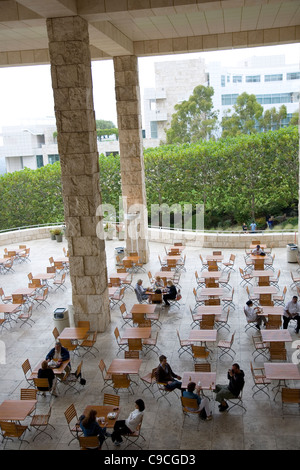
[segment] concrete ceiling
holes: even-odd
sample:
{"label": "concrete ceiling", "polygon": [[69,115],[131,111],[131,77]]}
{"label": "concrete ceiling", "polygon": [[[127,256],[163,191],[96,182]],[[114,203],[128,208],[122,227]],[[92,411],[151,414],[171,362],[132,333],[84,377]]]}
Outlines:
{"label": "concrete ceiling", "polygon": [[300,42],[300,0],[82,0],[0,0],[0,66],[49,63],[48,44],[46,25],[46,18],[79,15],[89,22],[90,44],[92,60],[107,59],[114,56],[133,54],[143,56],[260,46],[295,43]]}

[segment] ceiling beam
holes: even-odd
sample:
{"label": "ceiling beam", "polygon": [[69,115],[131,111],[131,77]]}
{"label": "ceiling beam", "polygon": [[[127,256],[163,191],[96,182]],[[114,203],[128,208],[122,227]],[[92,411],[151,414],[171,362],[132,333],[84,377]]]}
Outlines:
{"label": "ceiling beam", "polygon": [[89,24],[89,29],[90,43],[95,46],[101,49],[102,51],[111,56],[126,55],[132,55],[134,50],[133,43],[130,39],[109,22],[94,22]]}
{"label": "ceiling beam", "polygon": [[77,15],[77,7],[76,0],[18,0],[18,4],[19,4],[25,7],[39,15],[45,18],[50,18],[53,16],[53,12],[55,12],[55,17],[60,17]]}

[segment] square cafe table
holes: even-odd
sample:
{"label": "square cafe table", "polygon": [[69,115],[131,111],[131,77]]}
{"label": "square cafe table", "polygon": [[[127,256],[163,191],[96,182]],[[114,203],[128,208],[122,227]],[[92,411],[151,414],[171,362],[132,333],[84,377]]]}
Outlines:
{"label": "square cafe table", "polygon": [[216,380],[216,372],[202,372],[188,371],[184,371],[182,377],[182,388],[186,389],[189,382],[191,381],[196,383],[197,385],[200,380],[201,384],[200,385],[201,389],[206,390],[212,390],[215,388]]}
{"label": "square cafe table", "polygon": [[206,255],[205,257],[206,261],[215,261],[220,262],[224,260],[224,255]]}
{"label": "square cafe table", "polygon": [[261,313],[258,313],[258,315],[262,315],[266,316],[271,315],[277,315],[282,316],[283,314],[283,306],[261,306]]}
{"label": "square cafe table", "polygon": [[203,343],[210,342],[215,342],[217,338],[217,330],[191,330],[189,334],[189,338],[188,338],[191,343],[198,342],[205,342]]}
{"label": "square cafe table", "polygon": [[[86,417],[91,409],[92,409],[97,411],[97,415],[96,417],[97,419],[102,418],[104,418],[103,422],[107,422],[107,428],[113,428],[115,423],[117,420],[119,416],[120,412],[120,408],[113,405],[87,405],[83,412],[83,413]],[[116,417],[113,419],[108,418],[107,415],[112,412],[116,413]],[[100,422],[101,427],[105,424]]]}
{"label": "square cafe table", "polygon": [[116,278],[120,279],[122,281],[126,280],[129,275],[129,273],[128,272],[124,273],[120,273],[114,272],[109,275],[109,279]]}
{"label": "square cafe table", "polygon": [[200,296],[209,297],[220,297],[226,294],[224,288],[202,288],[200,292]]}
{"label": "square cafe table", "polygon": [[26,418],[31,412],[34,408],[38,400],[6,400],[0,404],[0,420],[13,421],[22,421],[26,419]]}
{"label": "square cafe table", "polygon": [[[70,362],[70,359],[67,360],[62,362],[62,364],[58,367],[51,367],[55,375],[59,375],[64,373],[65,369]],[[36,364],[32,370],[32,374],[31,377],[37,377],[38,372],[44,359],[43,359]]]}
{"label": "square cafe table", "polygon": [[69,327],[65,327],[60,334],[58,339],[75,340],[81,340],[85,338],[89,330],[88,328]]}
{"label": "square cafe table", "polygon": [[[142,364],[142,359],[114,359],[108,368],[107,373],[110,374],[139,374],[139,371]],[[145,328],[140,328],[143,329]]]}
{"label": "square cafe table", "polygon": [[222,306],[220,305],[215,305],[203,306],[204,305],[197,307],[195,312],[194,315],[215,315],[215,316],[216,322],[222,314],[223,312]]}
{"label": "square cafe table", "polygon": [[265,342],[291,342],[292,338],[289,331],[286,329],[273,329],[275,330],[268,329],[270,330],[263,330],[261,331],[262,341]]}
{"label": "square cafe table", "polygon": [[278,388],[274,398],[275,399],[279,391],[281,386],[286,386],[286,380],[300,380],[300,374],[298,365],[293,363],[281,363],[267,362],[269,363],[264,363],[264,367],[265,373],[266,378],[270,380],[277,380],[278,384],[272,389]]}
{"label": "square cafe table", "polygon": [[146,339],[150,338],[151,334],[151,327],[133,327],[129,328],[126,328],[122,337],[122,339]]}

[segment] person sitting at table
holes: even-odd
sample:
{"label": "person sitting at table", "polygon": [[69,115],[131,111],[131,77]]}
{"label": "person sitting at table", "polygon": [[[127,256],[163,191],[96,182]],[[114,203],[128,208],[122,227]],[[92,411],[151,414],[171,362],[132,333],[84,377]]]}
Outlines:
{"label": "person sitting at table", "polygon": [[169,300],[175,300],[177,295],[177,291],[176,287],[171,280],[168,280],[167,283],[167,293],[163,295],[163,299],[165,303],[165,306],[170,306]]}
{"label": "person sitting at table", "polygon": [[44,393],[49,390],[51,394],[56,397],[58,396],[56,392],[57,380],[53,371],[52,368],[49,367],[48,362],[47,360],[44,360],[41,365],[41,367],[38,371],[38,373],[37,377],[40,378],[44,378],[48,379],[49,384],[49,388],[41,387],[38,388],[38,390],[43,391],[43,396],[47,395]]}
{"label": "person sitting at table", "polygon": [[264,252],[263,251],[260,246],[261,245],[257,245],[252,251],[252,255],[260,255]]}
{"label": "person sitting at table", "polygon": [[142,285],[143,281],[140,279],[139,279],[136,284],[135,289],[136,296],[139,303],[142,303],[142,301],[148,299],[149,297],[148,293],[147,295],[146,293],[147,289],[145,289]]}
{"label": "person sitting at table", "polygon": [[175,389],[176,388],[181,389],[182,382],[180,381],[181,377],[175,374],[168,363],[167,364],[167,359],[165,355],[161,355],[159,358],[160,363],[155,372],[155,374],[156,382],[164,384],[165,389],[169,391],[171,391]]}
{"label": "person sitting at table", "polygon": [[262,324],[263,323],[265,327],[266,325],[266,318],[262,315],[258,315],[258,313],[262,310],[258,307],[253,307],[253,303],[251,300],[247,300],[245,308],[244,306],[244,313],[248,322],[252,322],[256,321],[257,322],[256,327],[259,331]]}
{"label": "person sitting at table", "polygon": [[200,396],[200,392],[201,388],[198,384],[197,387],[195,382],[190,382],[187,386],[187,390],[183,390],[182,396],[187,398],[196,399],[197,401],[198,406],[198,410],[201,411],[204,409],[206,414],[206,420],[211,420],[212,418],[212,413],[210,409],[209,402],[208,398],[206,397],[201,398]]}
{"label": "person sitting at table", "polygon": [[222,412],[226,410],[229,406],[225,399],[236,398],[238,397],[245,384],[244,376],[244,372],[240,368],[239,364],[234,363],[228,371],[227,377],[229,381],[229,385],[223,385],[217,384],[214,391],[216,394],[215,400],[220,403],[219,407],[219,411]]}
{"label": "person sitting at table", "polygon": [[158,290],[156,289],[162,290],[164,287],[164,282],[161,278],[160,276],[156,276],[155,281],[153,285],[154,290]]}
{"label": "person sitting at table", "polygon": [[298,302],[298,298],[297,296],[293,296],[292,300],[286,304],[284,308],[283,319],[283,329],[287,329],[288,325],[291,320],[296,320],[297,324],[295,331],[298,335],[300,328],[300,303]]}
{"label": "person sitting at table", "polygon": [[114,429],[111,438],[114,443],[114,445],[119,446],[123,441],[121,436],[125,434],[131,434],[135,432],[140,424],[144,414],[145,406],[143,399],[137,399],[135,402],[135,409],[131,412],[126,420],[117,420],[114,426]]}
{"label": "person sitting at table", "polygon": [[[56,367],[60,367],[60,366],[63,362],[68,360],[70,359],[70,355],[68,349],[64,348],[58,340],[55,344],[55,347],[50,350],[46,357],[46,361],[48,361],[48,363],[56,364]],[[65,374],[69,374],[71,369],[71,365],[70,362],[69,362],[65,369]]]}
{"label": "person sitting at table", "polygon": [[108,437],[111,435],[106,432],[106,427],[107,423],[104,424],[106,425],[102,428],[99,424],[98,420],[96,419],[97,411],[93,409],[91,409],[86,417],[84,414],[79,417],[79,425],[85,437],[96,436],[98,437],[100,445],[100,449],[101,448],[106,436]]}

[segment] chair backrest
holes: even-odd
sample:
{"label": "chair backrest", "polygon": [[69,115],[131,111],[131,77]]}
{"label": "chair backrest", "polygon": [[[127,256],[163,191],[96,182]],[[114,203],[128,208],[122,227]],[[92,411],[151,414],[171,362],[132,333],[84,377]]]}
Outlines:
{"label": "chair backrest", "polygon": [[181,242],[174,242],[174,246],[183,246],[183,243]]}
{"label": "chair backrest", "polygon": [[139,359],[139,351],[137,350],[130,350],[128,351],[124,351],[124,358],[127,359]]}
{"label": "chair backrest", "polygon": [[200,329],[213,329],[214,327],[215,319],[215,315],[208,315],[204,314],[202,315],[202,319],[200,322]]}
{"label": "chair backrest", "polygon": [[25,299],[24,299],[22,294],[12,294],[12,303],[15,304],[24,304],[26,302]]}
{"label": "chair backrest", "polygon": [[56,271],[55,267],[53,266],[48,266],[47,269],[47,273],[52,273],[53,275]]}
{"label": "chair backrest", "polygon": [[285,286],[283,290],[283,297],[285,297],[287,291],[287,287]]}
{"label": "chair backrest", "polygon": [[49,259],[50,264],[53,265],[54,265],[54,259],[55,258],[51,257]]}
{"label": "chair backrest", "polygon": [[300,404],[300,389],[298,388],[295,389],[291,388],[287,388],[283,387],[281,391],[282,399],[282,403],[293,403]]}
{"label": "chair backrest", "polygon": [[69,425],[74,418],[78,421],[78,418],[76,410],[74,404],[71,404],[64,413],[66,419],[68,424]]}
{"label": "chair backrest", "polygon": [[189,398],[181,396],[181,401],[184,411],[197,412],[198,412],[199,408],[199,406],[196,398]]}
{"label": "chair backrest", "polygon": [[77,326],[79,328],[88,328],[86,329],[90,330],[90,322],[88,321],[78,321]]}
{"label": "chair backrest", "polygon": [[110,278],[110,282],[112,285],[112,287],[119,287],[121,285],[121,281],[120,278]]}
{"label": "chair backrest", "polygon": [[213,251],[212,254],[215,255],[222,255],[222,251]]}
{"label": "chair backrest", "polygon": [[263,258],[261,259],[255,259],[254,262],[254,270],[263,270],[264,268],[264,260]]}
{"label": "chair backrest", "polygon": [[281,349],[270,349],[270,360],[281,360],[286,361],[287,357],[287,353],[285,348],[283,349],[279,348]]}
{"label": "chair backrest", "polygon": [[106,366],[103,360],[104,359],[101,359],[98,366],[102,374],[103,377],[104,372],[107,372]]}
{"label": "chair backrest", "polygon": [[56,340],[59,336],[59,332],[57,328],[55,326],[52,332],[53,335]]}
{"label": "chair backrest", "polygon": [[117,273],[126,273],[126,271],[127,273],[126,268],[117,268]]}
{"label": "chair backrest", "polygon": [[112,374],[112,377],[113,387],[118,389],[119,388],[128,388],[130,385],[130,380],[127,375],[128,374]]}
{"label": "chair backrest", "polygon": [[221,299],[215,298],[210,298],[212,299],[207,299],[204,301],[205,305],[220,305],[221,303]]}
{"label": "chair backrest", "polygon": [[132,317],[134,325],[135,324],[139,324],[143,322],[144,322],[145,318],[145,314],[140,312],[135,312],[137,313],[132,313]]}
{"label": "chair backrest", "polygon": [[193,344],[192,345],[192,353],[194,358],[208,358],[206,357],[210,354],[204,346],[197,346]]}
{"label": "chair backrest", "polygon": [[258,286],[270,286],[270,282],[269,277],[261,276],[258,281]]}
{"label": "chair backrest", "polygon": [[20,389],[20,399],[23,400],[36,400],[37,394],[37,390],[35,389]]}
{"label": "chair backrest", "polygon": [[119,308],[120,308],[120,310],[122,315],[126,313],[126,305],[123,303],[122,303]]}
{"label": "chair backrest", "polygon": [[128,345],[129,351],[141,351],[142,349],[142,340],[139,338],[129,338],[128,341]]}
{"label": "chair backrest", "polygon": [[33,378],[34,383],[37,389],[44,389],[44,388],[49,390],[50,389],[49,382],[47,378]]}
{"label": "chair backrest", "polygon": [[195,372],[211,372],[211,364],[209,363],[198,363],[194,365],[194,368]]}
{"label": "chair backrest", "polygon": [[104,393],[103,401],[103,405],[112,405],[118,407],[120,403],[120,396],[111,394]]}
{"label": "chair backrest", "polygon": [[30,371],[30,372],[32,371],[30,363],[28,359],[26,359],[22,365],[22,368],[25,375]]}
{"label": "chair backrest", "polygon": [[268,321],[266,325],[266,328],[269,329],[279,329],[281,326],[282,320],[280,315],[268,315]]}
{"label": "chair backrest", "polygon": [[98,438],[98,436],[79,436],[78,439],[81,451],[82,450],[96,450],[100,448],[100,442]]}
{"label": "chair backrest", "polygon": [[254,245],[260,245],[261,244],[260,240],[252,240],[251,244]]}
{"label": "chair backrest", "polygon": [[21,429],[20,425],[18,425],[14,422],[4,421],[0,421],[0,427],[4,436],[4,433],[6,437],[20,437],[19,430],[20,429]]}
{"label": "chair backrest", "polygon": [[27,275],[29,280],[32,281],[33,277],[32,273],[28,273],[28,275]]}

